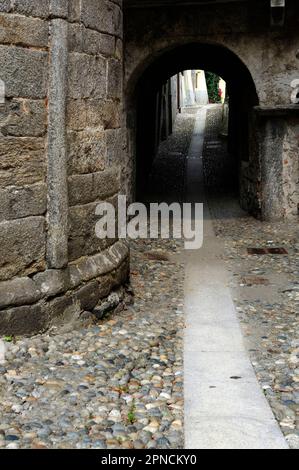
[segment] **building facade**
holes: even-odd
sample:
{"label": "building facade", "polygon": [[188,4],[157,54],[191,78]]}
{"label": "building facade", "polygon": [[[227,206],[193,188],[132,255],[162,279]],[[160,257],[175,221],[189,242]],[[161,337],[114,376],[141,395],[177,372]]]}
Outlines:
{"label": "building facade", "polygon": [[[115,240],[100,241],[95,237],[96,207],[99,201],[115,201],[118,194],[126,194],[133,200],[136,186],[136,160],[143,158],[142,170],[146,173],[157,142],[154,138],[157,124],[153,98],[169,79],[184,70],[212,70],[227,82],[230,98],[229,144],[238,158],[241,204],[246,210],[265,220],[298,217],[298,155],[299,119],[296,84],[299,77],[299,4],[294,0],[273,7],[271,0],[231,1],[206,1],[91,0],[2,0],[0,4],[0,78],[5,94],[0,107],[0,334],[33,334],[45,330],[66,314],[77,316],[86,310],[90,311],[116,287],[127,281],[129,273],[129,251],[126,243]],[[144,131],[143,147],[136,146],[136,135],[141,127]],[[143,109],[146,118],[141,119],[138,110]]]}

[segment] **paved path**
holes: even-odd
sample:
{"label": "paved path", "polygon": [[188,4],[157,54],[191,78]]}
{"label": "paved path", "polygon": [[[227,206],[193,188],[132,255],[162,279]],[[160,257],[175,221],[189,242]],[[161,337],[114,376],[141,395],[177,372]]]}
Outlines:
{"label": "paved path", "polygon": [[[185,252],[186,265],[185,296],[186,329],[185,334],[185,445],[187,449],[272,449],[288,449],[287,444],[258,383],[243,342],[243,338],[228,284],[228,273],[221,257],[223,248],[220,240],[215,237],[209,210],[205,203],[204,244],[202,250]],[[206,202],[204,196],[202,176],[202,152],[206,109],[202,108],[198,113],[187,165],[188,200]]]}

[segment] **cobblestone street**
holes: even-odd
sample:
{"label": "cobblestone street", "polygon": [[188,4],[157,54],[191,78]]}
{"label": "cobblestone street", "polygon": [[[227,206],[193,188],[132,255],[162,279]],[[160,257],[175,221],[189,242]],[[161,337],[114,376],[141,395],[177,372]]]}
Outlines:
{"label": "cobblestone street", "polygon": [[[184,448],[184,409],[183,338],[185,325],[184,314],[184,273],[182,241],[168,240],[156,241],[144,240],[131,243],[131,286],[129,290],[115,293],[121,300],[120,307],[111,315],[96,323],[88,318],[84,324],[71,327],[59,333],[53,330],[46,334],[24,339],[15,339],[7,344],[7,361],[0,369],[0,448],[16,449],[23,448],[169,449]],[[242,212],[234,194],[228,193],[226,186],[219,183],[219,175],[223,176],[224,140],[219,137],[219,106],[208,109],[204,159],[209,204],[217,237],[225,242],[224,260],[231,274],[230,286],[238,313],[247,347],[261,387],[271,406],[279,424],[291,447],[299,449],[299,309],[298,258],[299,248],[296,223],[262,223]],[[185,185],[184,168],[196,116],[181,114],[178,119],[174,135],[162,147],[154,167],[153,179],[160,190],[159,199],[163,196],[162,186],[171,200],[176,195],[182,201]],[[283,247],[288,254],[249,255],[248,248]],[[217,149],[214,154],[219,172],[212,173],[213,157],[211,141]],[[170,162],[173,166],[170,179],[167,169]],[[217,195],[212,189],[218,188]]]}
{"label": "cobblestone street", "polygon": [[120,448],[183,448],[183,384],[182,339],[184,325],[183,312],[183,267],[177,264],[174,256],[181,246],[174,241],[155,243],[141,241],[132,245],[132,285],[135,295],[135,306],[127,305],[124,311],[117,313],[97,324],[60,334],[41,335],[30,339],[17,340],[15,344],[10,344],[6,367],[1,367],[0,384],[0,447],[9,449],[22,448],[87,448],[107,449]]}
{"label": "cobblestone street", "polygon": [[[224,152],[223,139],[219,138],[221,120],[216,107],[208,112],[205,154],[204,160],[210,207],[213,215],[216,235],[225,242],[225,251],[223,255],[231,274],[230,286],[239,316],[247,348],[259,382],[279,424],[291,448],[299,449],[299,276],[299,246],[297,221],[268,223],[258,221],[241,210],[235,195],[227,190],[227,184],[222,183]],[[284,248],[287,254],[248,255],[248,248],[276,248]],[[211,140],[216,144],[216,151],[208,147]],[[211,172],[214,167],[221,168],[219,172]],[[218,163],[213,162],[214,157]]]}
{"label": "cobblestone street", "polygon": [[[215,226],[218,237],[224,240],[226,249],[223,254],[231,273],[231,286],[248,350],[260,384],[291,447],[299,449],[299,319],[299,296],[298,271],[299,255],[296,224],[261,223],[243,214],[238,217],[234,216],[233,201],[224,199],[222,205],[211,204],[215,217]],[[288,251],[288,255],[248,255],[247,249],[251,247],[283,247]]]}

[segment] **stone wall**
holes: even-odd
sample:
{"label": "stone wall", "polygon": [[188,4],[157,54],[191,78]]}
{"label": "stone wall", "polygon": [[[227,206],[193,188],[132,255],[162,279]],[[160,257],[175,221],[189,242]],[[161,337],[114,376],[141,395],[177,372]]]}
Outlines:
{"label": "stone wall", "polygon": [[122,89],[123,64],[122,55],[123,20],[122,15],[122,0],[6,0],[0,2],[0,79],[4,81],[6,89],[5,103],[0,106],[0,334],[32,334],[46,329],[67,311],[78,315],[86,309],[90,310],[115,287],[124,282],[128,276],[128,247],[117,240],[101,241],[95,237],[95,208],[99,201],[114,200],[123,186],[122,171],[123,132]]}
{"label": "stone wall", "polygon": [[[295,0],[289,0],[286,11],[285,26],[277,28],[271,26],[269,4],[269,0],[253,0],[248,2],[173,7],[147,8],[145,12],[141,7],[129,9],[125,12],[126,59],[125,68],[125,87],[130,113],[128,123],[131,150],[134,140],[132,133],[134,98],[135,89],[144,73],[165,55],[184,46],[198,44],[219,46],[219,51],[230,51],[246,66],[256,90],[260,107],[274,109],[282,106],[287,108],[291,102],[291,82],[299,77],[299,37],[298,33],[299,21],[299,3]],[[257,127],[251,127],[249,144],[252,149],[248,162],[240,164],[242,188],[241,195],[242,205],[255,215],[264,219],[287,217],[298,217],[298,137],[297,128],[299,120],[295,115],[291,120],[288,113],[275,125],[281,125],[282,129],[278,133],[280,152],[274,146],[274,141],[268,140],[268,147],[255,140],[266,137]],[[182,67],[198,68],[213,67],[217,70],[217,63],[221,62],[221,52],[214,59],[197,57],[192,64],[184,63]],[[265,152],[258,155],[257,151],[264,152],[272,149],[277,171],[271,171],[271,161]],[[250,119],[254,125],[259,125],[253,115],[253,110],[248,110]],[[230,71],[223,65],[222,73],[230,75]],[[248,90],[244,87],[243,96],[248,95]],[[131,160],[136,157],[133,149]],[[238,96],[237,105],[241,102]]]}

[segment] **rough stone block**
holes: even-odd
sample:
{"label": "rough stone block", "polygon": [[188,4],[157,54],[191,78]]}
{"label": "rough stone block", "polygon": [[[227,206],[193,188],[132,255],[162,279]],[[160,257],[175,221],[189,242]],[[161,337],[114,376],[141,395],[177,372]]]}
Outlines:
{"label": "rough stone block", "polygon": [[23,138],[7,137],[0,139],[0,186],[4,187],[10,185],[14,185],[19,186],[31,184],[38,182],[43,181],[46,175],[45,154],[44,156],[45,148],[44,138]]}
{"label": "rough stone block", "polygon": [[0,14],[0,43],[5,44],[26,44],[26,46],[41,47],[46,47],[48,43],[48,26],[47,22],[37,18],[30,18],[18,15],[8,14]]}
{"label": "rough stone block", "polygon": [[5,82],[6,88],[6,97],[41,98],[45,98],[47,91],[47,69],[48,65],[46,52],[10,46],[0,46],[0,63],[1,79]]}
{"label": "rough stone block", "polygon": [[10,281],[0,282],[0,309],[13,306],[19,306],[32,304],[37,302],[41,298],[41,294],[38,288],[34,282],[29,278],[18,278]]}
{"label": "rough stone block", "polygon": [[71,52],[82,53],[83,51],[83,32],[84,28],[85,27],[80,24],[74,23],[69,23],[68,28],[68,51]]}
{"label": "rough stone block", "polygon": [[111,291],[114,286],[113,283],[112,274],[108,274],[103,276],[98,279],[99,284],[100,298],[100,299],[104,299],[105,298],[109,295]]}
{"label": "rough stone block", "polygon": [[124,158],[124,137],[122,129],[117,129],[113,130],[108,130],[105,132],[106,136],[107,154],[107,162],[109,166],[117,165],[122,163]]}
{"label": "rough stone block", "polygon": [[110,57],[114,56],[115,52],[115,38],[110,35],[100,33],[92,30],[84,29],[83,32],[83,52],[93,55],[102,55],[106,57]]}
{"label": "rough stone block", "polygon": [[43,18],[47,18],[49,15],[49,0],[14,0],[13,9],[13,11],[23,14],[27,16],[35,16]]}
{"label": "rough stone block", "polygon": [[44,269],[45,249],[45,219],[42,217],[29,217],[29,218],[0,223],[0,280],[7,280],[13,276],[22,275],[28,275]]}
{"label": "rough stone block", "polygon": [[76,300],[80,303],[81,310],[84,311],[92,311],[98,303],[101,298],[102,291],[101,290],[98,282],[97,281],[93,281],[80,289],[75,293],[75,296]]}
{"label": "rough stone block", "polygon": [[108,98],[117,99],[121,99],[122,93],[122,87],[123,75],[122,64],[118,60],[112,59],[108,59],[108,69],[107,90],[107,94]]}
{"label": "rough stone block", "polygon": [[[77,264],[70,264],[68,268],[70,284],[71,288],[73,289],[77,287],[81,284],[83,280],[80,268]],[[88,279],[92,279],[92,275],[91,277]]]}
{"label": "rough stone block", "polygon": [[105,129],[115,129],[121,127],[121,108],[119,102],[109,101],[100,102],[100,100],[87,100],[86,105],[86,117],[88,125],[96,127],[100,125]]}
{"label": "rough stone block", "polygon": [[84,175],[75,175],[69,178],[69,201],[71,206],[86,204],[97,201],[100,201],[114,195],[118,192],[120,184],[119,179],[119,173],[118,169],[109,169],[102,172]]}
{"label": "rough stone block", "polygon": [[15,99],[8,99],[3,106],[0,106],[0,132],[5,136],[20,136],[24,137],[29,136],[39,137],[44,135],[46,131],[46,117],[47,117],[45,101],[41,100]]}
{"label": "rough stone block", "polygon": [[91,55],[101,55],[105,57],[113,57],[115,53],[115,37],[107,34],[103,34],[93,30],[88,29],[81,25],[77,24],[69,24],[68,35],[68,42],[69,52],[84,53]]}
{"label": "rough stone block", "polygon": [[119,128],[121,124],[121,115],[120,103],[113,101],[88,99],[86,100],[69,100],[67,108],[67,120],[69,128],[73,130],[83,130],[87,127],[101,127],[104,129],[110,129]]}
{"label": "rough stone block", "polygon": [[33,278],[34,282],[39,290],[43,296],[49,297],[53,297],[65,292],[70,289],[69,274],[67,270],[48,270],[41,273],[36,274]]}
{"label": "rough stone block", "polygon": [[129,254],[128,246],[122,241],[115,242],[116,243],[103,253],[100,253],[94,256],[93,255],[93,260],[97,267],[98,272],[98,276],[104,275],[118,268],[127,258]]}
{"label": "rough stone block", "polygon": [[99,218],[95,215],[97,203],[71,207],[69,214],[69,224],[70,228],[69,233],[69,259],[73,261],[81,257],[91,255],[100,252],[115,243],[115,239],[108,239],[102,240],[97,238],[95,232],[96,224]]}
{"label": "rough stone block", "polygon": [[54,0],[50,0],[50,4],[49,8],[51,17],[60,18],[67,18],[68,16],[69,5],[68,4],[68,0],[58,0],[60,1]]}
{"label": "rough stone block", "polygon": [[68,157],[68,162],[69,174],[82,174],[105,170],[106,161],[106,147],[105,134],[103,131],[95,129],[87,129],[86,131],[78,132],[69,132],[68,135],[69,148]]}
{"label": "rough stone block", "polygon": [[119,306],[120,302],[120,298],[118,294],[116,293],[112,293],[105,301],[100,303],[93,311],[93,313],[99,321],[100,320],[107,316],[110,312],[114,311]]}
{"label": "rough stone block", "polygon": [[115,58],[121,61],[123,60],[123,41],[121,39],[117,39],[116,41],[115,54]]}
{"label": "rough stone block", "polygon": [[69,97],[75,99],[92,97],[93,98],[103,98],[106,93],[106,83],[107,79],[106,74],[107,64],[105,59],[99,56],[91,56],[86,54],[74,53],[69,54],[69,62],[68,83]]}
{"label": "rough stone block", "polygon": [[99,0],[95,3],[94,0],[82,0],[81,9],[81,20],[85,26],[96,30],[118,36],[121,36],[122,32],[122,14],[121,10],[117,4],[104,0]]}
{"label": "rough stone block", "polygon": [[55,299],[46,303],[46,310],[48,314],[49,321],[51,326],[56,325],[67,323],[71,323],[73,321],[77,320],[82,312],[79,303],[74,300],[73,296],[69,295],[70,296],[63,296]]}
{"label": "rough stone block", "polygon": [[9,12],[11,8],[11,0],[1,0],[0,7],[0,12]]}
{"label": "rough stone block", "polygon": [[78,21],[80,20],[81,8],[81,0],[69,0],[69,10],[68,17],[70,22]]}
{"label": "rough stone block", "polygon": [[73,288],[80,286],[82,283],[90,281],[98,277],[98,268],[93,259],[93,257],[85,257],[87,258],[82,258],[75,262],[69,266],[70,280],[71,284]]}
{"label": "rough stone block", "polygon": [[25,335],[32,335],[44,332],[48,325],[48,319],[47,315],[41,305],[37,304],[32,306],[25,306],[13,308],[8,310],[4,310],[0,312],[0,335],[14,335],[18,336]]}
{"label": "rough stone block", "polygon": [[82,204],[87,204],[96,200],[93,197],[94,190],[93,183],[93,173],[89,174],[81,175],[76,175],[69,177],[69,182],[68,186],[69,190],[69,202],[70,206],[74,206]]}
{"label": "rough stone block", "polygon": [[[105,251],[92,256],[80,259],[70,264],[69,268],[69,272],[71,287],[74,288],[85,282],[98,278],[99,282],[102,282],[104,276],[106,276],[114,271],[114,270],[119,268],[125,261],[129,259],[129,250],[126,243],[119,241]],[[105,280],[105,285],[107,285]]]}
{"label": "rough stone block", "polygon": [[37,184],[23,187],[10,187],[4,190],[0,191],[0,222],[6,220],[10,220],[32,216],[42,215],[46,212],[47,206],[47,189],[46,184]]}
{"label": "rough stone block", "polygon": [[119,267],[119,268],[114,271],[112,275],[114,286],[114,287],[118,287],[124,284],[125,283],[129,282],[130,276],[130,265],[129,258],[127,258]]}
{"label": "rough stone block", "polygon": [[81,131],[87,128],[87,111],[86,100],[80,99],[75,100],[73,99],[69,99],[67,105],[67,126],[69,130]]}

